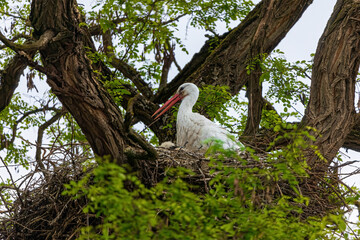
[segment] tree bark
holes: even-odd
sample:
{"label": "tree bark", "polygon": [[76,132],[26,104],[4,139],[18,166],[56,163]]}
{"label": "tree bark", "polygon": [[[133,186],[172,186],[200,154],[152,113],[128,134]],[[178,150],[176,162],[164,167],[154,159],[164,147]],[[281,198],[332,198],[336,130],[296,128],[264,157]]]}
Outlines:
{"label": "tree bark", "polygon": [[359,118],[356,114],[354,105],[356,77],[358,73],[360,61],[360,0],[338,0],[333,13],[320,40],[315,54],[309,102],[301,125],[313,127],[316,130],[312,133],[317,137],[314,143],[328,162],[325,165],[313,151],[309,155],[309,165],[315,169],[326,169],[338,152],[339,148],[343,146],[346,138],[349,134]]}
{"label": "tree bark", "polygon": [[0,112],[8,106],[15,91],[19,83],[20,79],[20,77],[27,66],[26,60],[20,55],[18,54],[14,56],[5,69],[1,71],[0,78]]}
{"label": "tree bark", "polygon": [[248,110],[247,121],[244,129],[243,136],[253,136],[258,133],[260,125],[261,117],[264,103],[262,93],[262,85],[260,82],[260,78],[262,74],[259,62],[257,63],[255,68],[250,75],[247,84],[247,90],[246,95],[249,101],[248,106]]}
{"label": "tree bark", "polygon": [[77,9],[76,1],[72,0],[44,1],[46,0],[33,0],[31,8],[30,20],[34,29],[34,35],[39,37],[48,30],[52,30],[56,35],[53,41],[45,48],[40,51],[44,67],[47,72],[47,81],[53,92],[76,120],[86,137],[95,153],[100,156],[110,155],[119,164],[127,162],[124,152],[125,145],[130,143],[129,136],[123,125],[123,118],[120,111],[100,82],[100,76],[95,74],[91,64],[85,53],[87,47],[84,43],[89,42],[90,38],[85,30],[79,27],[80,19],[80,15]]}
{"label": "tree bark", "polygon": [[355,124],[350,133],[346,136],[345,141],[342,147],[347,148],[345,149],[350,149],[354,151],[360,152],[360,118],[358,114],[357,119],[357,120]]}
{"label": "tree bark", "polygon": [[249,78],[246,67],[255,59],[271,52],[286,35],[291,28],[301,17],[303,13],[313,1],[311,0],[262,0],[248,15],[221,43],[211,54],[200,68],[190,76],[187,80],[193,82],[198,85],[207,84],[218,84],[230,86],[230,90],[232,94],[237,94]]}
{"label": "tree bark", "polygon": [[[248,80],[248,76],[246,68],[251,61],[262,54],[269,54],[280,42],[286,35],[292,27],[301,17],[303,13],[314,0],[263,0],[258,4],[236,28],[220,37],[220,45],[212,51],[207,41],[199,53],[194,55],[192,59],[184,68],[162,91],[157,93],[154,99],[156,103],[163,103],[171,96],[182,83],[187,82],[192,82],[200,86],[207,84],[217,84],[230,86],[230,90],[233,95],[237,94]],[[259,48],[259,43],[261,43],[261,48]]]}

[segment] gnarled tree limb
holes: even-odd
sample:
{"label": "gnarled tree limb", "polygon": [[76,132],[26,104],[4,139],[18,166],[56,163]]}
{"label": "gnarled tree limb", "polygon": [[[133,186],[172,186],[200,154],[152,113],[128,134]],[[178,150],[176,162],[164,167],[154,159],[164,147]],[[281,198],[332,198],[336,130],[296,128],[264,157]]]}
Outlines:
{"label": "gnarled tree limb", "polygon": [[338,0],[324,32],[319,41],[314,60],[310,93],[310,99],[302,121],[302,125],[313,127],[316,131],[314,133],[317,138],[314,143],[318,148],[320,152],[329,162],[325,164],[315,153],[309,153],[309,165],[314,168],[319,166],[319,171],[328,167],[332,160],[336,155],[340,147],[344,145],[346,139],[356,123],[358,124],[359,120],[354,108],[355,90],[356,78],[359,70],[360,60],[360,22],[353,19],[360,19],[360,0]]}
{"label": "gnarled tree limb", "polygon": [[20,77],[27,66],[26,61],[21,55],[17,54],[16,54],[7,65],[5,69],[0,72],[0,111],[1,111],[8,106],[13,95],[19,83],[20,79]]}
{"label": "gnarled tree limb", "polygon": [[0,32],[0,41],[2,41],[6,46],[10,48],[16,52],[23,51],[34,51],[39,50],[45,47],[52,39],[55,35],[53,31],[51,30],[47,30],[47,31],[43,33],[37,41],[29,43],[23,44],[23,45],[15,43],[12,41],[8,39]]}

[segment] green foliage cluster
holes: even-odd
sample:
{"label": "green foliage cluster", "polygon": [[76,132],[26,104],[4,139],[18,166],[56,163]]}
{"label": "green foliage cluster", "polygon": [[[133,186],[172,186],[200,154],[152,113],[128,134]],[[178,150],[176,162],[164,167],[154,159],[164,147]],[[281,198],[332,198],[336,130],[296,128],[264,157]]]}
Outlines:
{"label": "green foliage cluster", "polygon": [[[55,96],[47,92],[42,100],[33,99],[25,101],[19,93],[15,93],[9,105],[4,110],[0,112],[0,151],[4,154],[2,159],[4,164],[14,164],[29,169],[30,164],[35,159],[30,155],[35,154],[37,137],[38,131],[34,136],[34,133],[52,117],[62,110],[56,107],[60,104]],[[59,158],[66,162],[65,156],[75,150],[78,154],[82,153],[84,157],[92,157],[92,153],[85,137],[80,128],[71,115],[67,113],[61,117],[53,124],[47,128],[42,137],[43,145],[39,146],[44,153],[43,157],[47,156],[51,158],[51,152],[53,159]],[[50,151],[50,155],[45,154],[47,149],[56,148]],[[28,101],[33,101],[32,105]]]}
{"label": "green foliage cluster", "polygon": [[205,85],[200,90],[199,98],[197,102],[194,107],[195,111],[201,114],[206,115],[212,120],[216,119],[215,120],[225,127],[230,128],[237,120],[229,115],[227,105],[226,103],[232,99],[232,97],[228,90],[229,90],[229,86],[221,86]]}
{"label": "green foliage cluster", "polygon": [[[309,84],[312,66],[312,62],[303,60],[293,63],[289,63],[281,54],[285,54],[279,50],[275,50],[273,54],[276,56],[270,57],[265,60],[262,67],[263,73],[261,78],[263,82],[267,82],[269,87],[266,96],[270,99],[274,99],[276,103],[282,103],[284,106],[284,112],[287,112],[289,108],[291,108],[294,103],[299,102],[305,106],[307,105],[309,96]],[[305,79],[308,79],[308,83],[306,83]]]}
{"label": "green foliage cluster", "polygon": [[272,54],[273,55],[263,60],[261,64],[262,72],[261,80],[265,85],[267,89],[266,96],[267,100],[282,105],[283,110],[280,114],[281,117],[285,119],[290,117],[294,117],[299,119],[303,116],[296,109],[296,105],[301,103],[305,108],[309,100],[310,88],[310,78],[312,66],[312,61],[306,61],[304,60],[293,63],[288,62],[283,56],[283,52],[279,50],[275,50]]}
{"label": "green foliage cluster", "polygon": [[[302,107],[306,107],[309,100],[310,88],[310,79],[312,67],[312,61],[296,61],[295,63],[291,63],[285,59],[284,54],[281,50],[276,49],[269,55],[262,55],[257,57],[250,61],[246,69],[248,74],[255,70],[256,65],[260,67],[262,74],[260,78],[260,82],[265,92],[264,97],[272,106],[281,105],[278,112],[271,110],[263,109],[260,126],[269,129],[273,129],[275,126],[285,122],[290,119],[294,119],[301,120],[302,116]],[[241,118],[246,120],[246,115],[242,113]]]}
{"label": "green foliage cluster", "polygon": [[110,31],[116,41],[112,49],[119,58],[132,65],[137,67],[143,79],[147,80],[154,83],[159,83],[161,72],[161,64],[165,56],[176,48],[187,53],[187,49],[178,33],[182,18],[186,20],[188,25],[192,27],[206,30],[216,34],[216,22],[222,21],[228,27],[231,21],[242,19],[250,10],[253,6],[252,1],[247,0],[227,1],[220,0],[210,1],[177,0],[166,1],[162,0],[158,1],[153,1],[131,0],[127,1],[117,0],[98,0],[91,10],[86,12],[87,21],[88,27],[99,23],[103,32]]}
{"label": "green foliage cluster", "polygon": [[[336,235],[344,231],[346,226],[343,216],[339,214],[330,214],[323,218],[311,217],[303,221],[299,216],[302,211],[299,205],[306,206],[310,200],[302,195],[297,189],[300,180],[307,177],[307,166],[301,150],[307,147],[306,143],[300,136],[307,132],[297,132],[284,137],[296,140],[286,149],[270,154],[265,160],[253,156],[258,163],[266,161],[266,167],[250,167],[235,168],[225,165],[223,160],[228,157],[234,158],[245,166],[247,162],[232,151],[221,149],[220,145],[214,144],[210,149],[208,153],[215,176],[210,182],[208,193],[202,195],[194,193],[198,186],[189,185],[184,179],[193,172],[182,168],[169,169],[164,179],[153,188],[146,188],[136,176],[125,168],[98,158],[99,165],[81,181],[68,183],[64,194],[69,194],[76,198],[86,197],[89,203],[84,209],[85,213],[93,214],[102,219],[102,224],[95,226],[88,226],[81,229],[81,235],[79,239],[275,239],[337,239]],[[280,194],[269,201],[258,196],[258,192],[265,192],[281,181],[287,182],[293,190],[294,196]]]}
{"label": "green foliage cluster", "polygon": [[32,112],[36,113],[37,109],[37,106],[32,106],[22,99],[21,100],[20,94],[14,94],[11,102],[4,110],[0,112],[0,131],[1,143],[0,150],[6,150],[6,154],[3,159],[8,164],[18,164],[22,166],[27,168],[29,163],[29,157],[27,153],[31,148],[31,144],[23,140],[18,141],[23,136],[23,132],[35,126],[39,126],[44,118],[44,116],[39,113],[36,117],[33,115],[23,115],[27,112]]}
{"label": "green foliage cluster", "polygon": [[265,55],[259,56],[251,61],[246,68],[249,75],[254,70],[256,65],[259,64],[261,69],[262,74],[260,78],[262,84],[265,83],[267,90],[265,95],[268,100],[273,100],[277,103],[282,103],[284,106],[284,112],[288,112],[288,109],[292,107],[296,103],[300,102],[302,105],[307,106],[309,95],[309,84],[312,66],[312,61],[306,61],[304,60],[293,63],[288,62],[283,55],[285,53],[278,49],[275,49],[270,56]]}

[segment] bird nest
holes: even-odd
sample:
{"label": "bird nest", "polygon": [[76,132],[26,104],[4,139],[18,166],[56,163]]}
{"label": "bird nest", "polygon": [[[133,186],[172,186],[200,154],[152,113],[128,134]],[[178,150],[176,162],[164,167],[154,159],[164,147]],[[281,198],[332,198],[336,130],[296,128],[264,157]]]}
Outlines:
{"label": "bird nest", "polygon": [[[45,174],[40,174],[37,170],[32,172],[29,180],[25,189],[17,189],[4,186],[0,187],[2,198],[6,189],[14,194],[15,201],[5,204],[6,209],[0,217],[0,239],[25,239],[29,240],[48,239],[76,239],[81,227],[100,224],[101,218],[81,211],[87,204],[86,197],[74,199],[67,195],[62,195],[64,184],[81,179],[88,172],[84,172],[81,161],[72,161],[72,164],[60,165]],[[138,160],[137,165],[140,178],[146,186],[153,186],[165,177],[168,169],[172,167],[184,167],[190,169],[194,174],[184,179],[192,185],[197,185],[196,190],[200,195],[209,191],[209,181],[218,173],[210,170],[209,164],[210,160],[201,154],[188,151],[184,149],[169,149],[159,148],[157,160]],[[326,184],[320,183],[313,185],[305,180],[300,187],[303,195],[311,199],[310,204],[301,206],[304,210],[301,217],[315,216],[321,216],[344,205],[340,196],[335,200],[328,197],[339,189],[335,177],[332,185],[326,180]],[[294,195],[294,191],[286,181],[280,182],[267,182],[268,186],[261,190],[256,191],[251,197],[254,203],[261,207],[264,203],[270,204],[281,195]],[[240,157],[247,160],[245,165],[237,160],[229,158],[222,159],[223,164],[237,168],[262,168],[267,167],[265,154],[256,160],[247,153],[240,153]]]}

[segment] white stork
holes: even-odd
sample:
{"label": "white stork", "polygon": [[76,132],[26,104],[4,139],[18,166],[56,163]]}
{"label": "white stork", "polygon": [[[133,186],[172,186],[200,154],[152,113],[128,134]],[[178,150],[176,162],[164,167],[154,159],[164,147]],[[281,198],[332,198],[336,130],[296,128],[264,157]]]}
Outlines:
{"label": "white stork", "polygon": [[[211,144],[211,140],[218,139],[223,142],[223,147],[227,149],[237,149],[240,147],[233,140],[229,138],[229,133],[223,128],[198,113],[193,113],[192,109],[198,99],[199,93],[198,87],[192,83],[183,83],[178,89],[175,95],[153,114],[152,117],[156,116],[155,120],[157,119],[174,105],[174,104],[182,99],[177,116],[176,129],[177,127],[177,146],[184,147],[191,150],[207,150]],[[207,144],[203,142],[209,140]]]}

